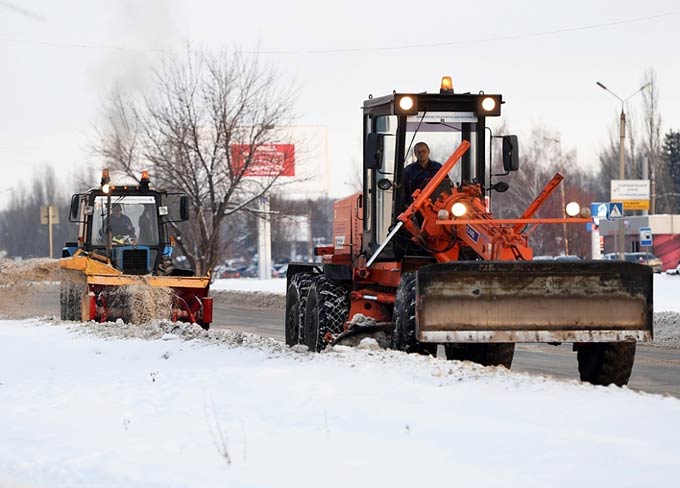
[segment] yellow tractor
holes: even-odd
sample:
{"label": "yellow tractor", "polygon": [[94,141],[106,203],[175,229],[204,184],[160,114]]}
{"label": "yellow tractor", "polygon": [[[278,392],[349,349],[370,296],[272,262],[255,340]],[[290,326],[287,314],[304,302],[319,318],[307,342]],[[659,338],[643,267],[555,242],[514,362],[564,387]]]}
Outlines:
{"label": "yellow tractor", "polygon": [[194,276],[192,271],[174,268],[172,258],[174,239],[169,236],[168,227],[171,223],[185,221],[189,218],[188,198],[183,194],[150,188],[148,171],[142,172],[139,185],[115,186],[111,184],[108,169],[103,169],[100,186],[85,193],[72,195],[68,220],[78,223],[78,238],[76,242],[67,242],[62,252],[60,302],[62,320],[93,321],[103,322],[121,319],[128,323],[142,323],[154,318],[196,323],[207,329],[212,320],[213,301],[209,294],[210,276]]}

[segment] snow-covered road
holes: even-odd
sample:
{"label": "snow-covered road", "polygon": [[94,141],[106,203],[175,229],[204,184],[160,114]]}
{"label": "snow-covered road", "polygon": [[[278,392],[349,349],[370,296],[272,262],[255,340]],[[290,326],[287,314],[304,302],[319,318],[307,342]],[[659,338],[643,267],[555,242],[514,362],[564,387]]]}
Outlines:
{"label": "snow-covered road", "polygon": [[[154,340],[103,338],[83,331],[94,327],[45,324],[34,321],[0,321],[0,486],[45,487],[181,487],[434,486],[666,486],[675,484],[680,458],[680,400],[611,387],[607,388],[554,380],[388,351],[342,349],[324,354],[295,353],[276,341],[227,332],[210,332],[211,337],[187,341],[173,334]],[[156,326],[122,328],[109,325],[108,334],[162,334]]]}

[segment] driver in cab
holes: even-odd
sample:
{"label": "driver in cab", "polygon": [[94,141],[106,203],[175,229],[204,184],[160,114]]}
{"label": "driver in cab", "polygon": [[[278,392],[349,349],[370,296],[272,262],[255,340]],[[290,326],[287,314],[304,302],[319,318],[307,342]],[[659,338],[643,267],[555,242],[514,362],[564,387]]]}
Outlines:
{"label": "driver in cab", "polygon": [[404,192],[404,199],[406,206],[410,205],[413,201],[412,194],[417,189],[423,189],[427,183],[437,172],[443,166],[439,163],[429,159],[430,151],[429,146],[424,142],[418,142],[414,147],[414,154],[417,161],[405,167],[404,172],[403,184]]}
{"label": "driver in cab", "polygon": [[112,237],[120,239],[125,236],[128,236],[134,242],[136,236],[135,229],[129,217],[122,213],[122,207],[120,203],[114,203],[112,206],[112,212],[109,219],[109,224],[111,229]]}

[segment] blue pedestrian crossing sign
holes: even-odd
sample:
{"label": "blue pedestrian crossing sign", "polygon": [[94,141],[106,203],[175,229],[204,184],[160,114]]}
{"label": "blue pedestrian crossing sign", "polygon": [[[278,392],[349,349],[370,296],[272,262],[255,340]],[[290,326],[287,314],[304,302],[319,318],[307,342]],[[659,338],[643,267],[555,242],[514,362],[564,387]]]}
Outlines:
{"label": "blue pedestrian crossing sign", "polygon": [[640,237],[640,246],[648,247],[649,246],[653,246],[653,236],[651,228],[647,227],[642,227],[639,229]]}
{"label": "blue pedestrian crossing sign", "polygon": [[623,218],[623,202],[609,202],[609,206],[608,217],[609,220],[619,220]]}

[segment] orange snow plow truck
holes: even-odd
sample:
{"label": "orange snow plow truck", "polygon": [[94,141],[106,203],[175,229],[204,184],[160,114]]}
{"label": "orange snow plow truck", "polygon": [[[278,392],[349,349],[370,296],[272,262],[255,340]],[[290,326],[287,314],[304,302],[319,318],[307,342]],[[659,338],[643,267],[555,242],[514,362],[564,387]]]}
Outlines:
{"label": "orange snow plow truck", "polygon": [[[633,263],[612,261],[534,261],[528,234],[536,225],[591,223],[589,210],[574,202],[567,204],[563,214],[550,218],[536,218],[536,212],[564,178],[558,172],[517,218],[496,219],[485,204],[485,195],[509,189],[504,181],[492,184],[491,142],[502,138],[503,177],[519,167],[517,138],[513,136],[491,136],[485,119],[501,115],[501,94],[454,94],[449,77],[444,77],[440,93],[394,93],[381,97],[371,97],[363,103],[363,191],[334,203],[333,244],[315,248],[323,263],[295,263],[288,266],[285,328],[287,344],[303,343],[316,352],[331,344],[354,343],[369,335],[388,347],[408,352],[435,353],[438,345],[443,345],[448,359],[469,360],[485,365],[511,366],[516,343],[573,343],[581,379],[597,384],[626,384],[631,374],[637,342],[652,340],[652,273],[649,267]],[[407,167],[415,147],[421,142],[445,163],[415,186]]]}
{"label": "orange snow plow truck", "polygon": [[78,241],[66,243],[60,260],[61,276],[60,302],[62,320],[94,321],[102,322],[121,319],[128,323],[142,323],[155,318],[196,323],[207,329],[212,321],[213,302],[209,294],[210,276],[194,276],[190,270],[176,269],[172,261],[173,240],[168,235],[168,227],[171,223],[185,221],[189,218],[188,200],[185,195],[150,188],[148,172],[143,171],[138,185],[115,186],[110,183],[109,172],[104,169],[100,187],[72,196],[69,219],[79,225]]}

